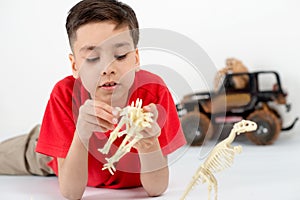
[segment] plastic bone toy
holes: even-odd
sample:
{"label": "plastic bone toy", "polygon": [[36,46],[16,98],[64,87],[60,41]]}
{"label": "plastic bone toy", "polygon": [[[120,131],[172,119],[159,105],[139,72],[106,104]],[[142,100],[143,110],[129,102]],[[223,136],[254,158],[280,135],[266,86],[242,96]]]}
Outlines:
{"label": "plastic bone toy", "polygon": [[[106,158],[107,162],[103,167],[102,170],[108,169],[112,176],[116,170],[113,164],[117,162],[127,153],[128,153],[135,143],[142,139],[143,137],[141,133],[142,130],[147,127],[151,128],[151,122],[153,122],[152,118],[153,114],[149,112],[145,112],[142,108],[142,99],[136,99],[135,106],[133,101],[130,106],[128,106],[121,110],[120,114],[121,118],[120,122],[118,124],[114,130],[110,134],[110,136],[107,142],[102,149],[98,149],[101,153],[106,154],[108,153],[113,143],[117,137],[121,137],[122,135],[127,134],[126,135],[118,149],[112,157]],[[125,130],[121,131],[120,130],[125,124]]]}
{"label": "plastic bone toy", "polygon": [[248,120],[242,120],[242,121],[235,123],[228,137],[215,146],[205,161],[198,169],[193,177],[192,181],[190,183],[181,198],[181,200],[184,200],[188,194],[200,181],[203,183],[207,182],[208,186],[208,199],[210,200],[210,195],[213,186],[214,192],[214,199],[217,200],[217,181],[213,174],[214,173],[219,172],[231,166],[233,162],[235,153],[241,153],[243,147],[239,145],[237,146],[233,146],[230,144],[234,141],[235,137],[241,133],[253,131],[257,129],[256,123]]}

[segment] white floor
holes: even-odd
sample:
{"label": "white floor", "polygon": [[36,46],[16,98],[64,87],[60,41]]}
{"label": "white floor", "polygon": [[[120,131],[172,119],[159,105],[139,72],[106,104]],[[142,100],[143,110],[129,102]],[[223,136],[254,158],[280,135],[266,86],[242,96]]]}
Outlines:
{"label": "white floor", "polygon": [[[299,123],[295,128],[289,132],[282,132],[279,138],[274,145],[268,146],[256,146],[246,141],[235,141],[234,146],[239,144],[243,146],[243,150],[242,154],[236,156],[233,166],[215,175],[219,183],[218,200],[300,200],[300,154],[300,138]],[[63,199],[60,194],[56,177],[11,176],[0,176],[0,199],[19,200],[58,200]],[[207,152],[211,149],[212,144],[208,144],[203,147],[186,147],[181,149],[170,157],[170,163],[171,175],[169,188],[165,194],[155,199],[173,200],[178,200],[187,186],[196,170],[204,160]],[[85,200],[107,199],[112,200],[147,199],[146,195],[142,188],[123,190],[113,190],[105,189],[87,188],[83,198]],[[207,184],[200,184],[191,192],[187,199],[196,200],[207,199]]]}

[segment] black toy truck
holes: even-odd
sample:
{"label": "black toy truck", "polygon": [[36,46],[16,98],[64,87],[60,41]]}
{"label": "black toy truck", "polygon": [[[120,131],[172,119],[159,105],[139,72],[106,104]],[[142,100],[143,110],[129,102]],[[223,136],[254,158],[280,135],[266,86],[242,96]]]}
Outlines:
{"label": "black toy truck", "polygon": [[[298,119],[298,116],[289,127],[282,128],[282,118],[277,108],[278,105],[284,105],[288,113],[292,107],[286,101],[287,93],[283,91],[278,73],[274,71],[256,71],[258,72],[226,74],[224,78],[223,84],[218,90],[211,92],[203,92],[186,95],[177,106],[177,110],[179,115],[184,133],[187,140],[191,145],[201,145],[207,139],[212,137],[227,125],[230,125],[243,119],[247,119],[256,122],[259,128],[254,132],[246,133],[246,136],[249,140],[258,145],[265,145],[272,144],[277,138],[281,131],[292,129]],[[234,79],[240,76],[247,79],[247,84],[242,88],[236,88],[234,84]]]}

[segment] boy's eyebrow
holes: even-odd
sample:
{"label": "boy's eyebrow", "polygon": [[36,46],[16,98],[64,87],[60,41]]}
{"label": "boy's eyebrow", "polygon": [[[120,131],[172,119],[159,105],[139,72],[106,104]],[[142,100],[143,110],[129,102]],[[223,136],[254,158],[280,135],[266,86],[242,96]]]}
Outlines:
{"label": "boy's eyebrow", "polygon": [[[84,52],[88,51],[91,51],[97,49],[101,49],[101,48],[100,46],[92,45],[85,45],[87,46],[82,46],[84,47],[80,48],[79,52],[86,51]],[[112,46],[115,48],[119,48],[125,46],[130,46],[130,43],[128,42],[119,42],[121,43],[117,43]]]}
{"label": "boy's eyebrow", "polygon": [[130,43],[128,42],[120,42],[122,43],[118,43],[114,44],[114,47],[117,48],[125,46],[130,46]]}
{"label": "boy's eyebrow", "polygon": [[85,45],[87,46],[82,46],[84,47],[80,48],[79,52],[86,51],[84,52],[88,51],[91,51],[97,48],[101,48],[99,46],[91,45]]}
{"label": "boy's eyebrow", "polygon": [[86,52],[91,51],[97,48],[97,46],[91,45],[87,45],[82,47],[79,49],[79,52]]}

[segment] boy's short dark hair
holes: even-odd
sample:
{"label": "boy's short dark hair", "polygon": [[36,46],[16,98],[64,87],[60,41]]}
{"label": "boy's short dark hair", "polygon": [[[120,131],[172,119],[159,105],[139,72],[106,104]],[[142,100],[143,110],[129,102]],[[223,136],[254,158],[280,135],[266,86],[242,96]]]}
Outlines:
{"label": "boy's short dark hair", "polygon": [[72,49],[72,43],[76,40],[76,32],[80,26],[93,22],[113,21],[117,24],[116,28],[120,27],[124,25],[128,25],[135,48],[136,48],[139,38],[139,27],[137,19],[135,13],[132,8],[127,5],[116,0],[82,0],[70,9],[66,22],[66,27],[70,45]]}

